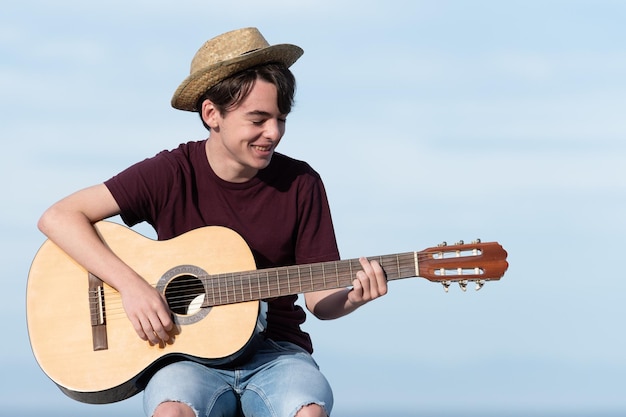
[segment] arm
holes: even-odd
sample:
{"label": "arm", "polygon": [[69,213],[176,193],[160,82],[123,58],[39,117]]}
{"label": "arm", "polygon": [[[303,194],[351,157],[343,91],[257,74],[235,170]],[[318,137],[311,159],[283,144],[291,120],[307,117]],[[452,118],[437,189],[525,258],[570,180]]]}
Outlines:
{"label": "arm", "polygon": [[363,270],[358,271],[353,281],[353,285],[352,289],[346,288],[329,290],[307,293],[305,295],[306,306],[314,315],[320,319],[335,319],[351,313],[359,307],[387,293],[387,281],[383,270],[378,262],[374,261],[370,262],[364,258],[360,258],[360,262]]}
{"label": "arm", "polygon": [[148,340],[155,344],[169,339],[168,331],[172,329],[173,325],[168,307],[163,297],[133,270],[120,259],[102,242],[93,226],[95,222],[120,213],[120,208],[108,189],[103,183],[79,191],[59,201],[46,210],[38,222],[39,229],[78,263],[110,285],[120,293],[126,313],[137,333],[144,340]]}

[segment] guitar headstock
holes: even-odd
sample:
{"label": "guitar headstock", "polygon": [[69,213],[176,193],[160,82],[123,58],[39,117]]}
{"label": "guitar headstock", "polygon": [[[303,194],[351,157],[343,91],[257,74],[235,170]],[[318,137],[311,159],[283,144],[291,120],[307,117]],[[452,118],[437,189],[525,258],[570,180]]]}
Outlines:
{"label": "guitar headstock", "polygon": [[462,290],[465,292],[468,282],[476,282],[476,290],[480,290],[486,281],[499,280],[504,274],[508,268],[507,253],[499,243],[495,242],[482,243],[479,239],[468,244],[461,241],[449,246],[445,242],[436,247],[426,249],[418,253],[418,270],[419,276],[434,282],[441,282],[447,292],[451,282],[458,282]]}

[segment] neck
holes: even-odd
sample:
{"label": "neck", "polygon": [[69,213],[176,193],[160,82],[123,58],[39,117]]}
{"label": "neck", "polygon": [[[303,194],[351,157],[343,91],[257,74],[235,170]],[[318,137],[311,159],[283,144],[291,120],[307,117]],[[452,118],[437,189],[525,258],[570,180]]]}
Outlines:
{"label": "neck", "polygon": [[241,183],[249,181],[256,176],[258,170],[251,167],[246,167],[233,160],[231,156],[227,154],[228,151],[222,146],[220,140],[211,136],[206,140],[205,150],[208,162],[212,169],[219,178],[225,181],[233,183]]}

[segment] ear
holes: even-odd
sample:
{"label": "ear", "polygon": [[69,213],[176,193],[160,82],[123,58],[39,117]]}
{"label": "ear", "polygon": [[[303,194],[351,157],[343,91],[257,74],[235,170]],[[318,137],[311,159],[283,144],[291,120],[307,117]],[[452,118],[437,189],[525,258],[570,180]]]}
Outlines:
{"label": "ear", "polygon": [[211,129],[219,129],[220,114],[219,110],[215,106],[210,100],[207,99],[203,101],[202,106],[200,110],[202,119]]}

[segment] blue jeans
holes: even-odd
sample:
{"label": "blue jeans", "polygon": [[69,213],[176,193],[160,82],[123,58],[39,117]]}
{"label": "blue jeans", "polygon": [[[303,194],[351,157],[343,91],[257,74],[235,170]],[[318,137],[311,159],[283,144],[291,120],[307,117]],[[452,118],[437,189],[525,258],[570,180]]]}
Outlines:
{"label": "blue jeans", "polygon": [[176,362],[166,366],[157,371],[146,386],[144,394],[144,411],[147,416],[152,416],[157,406],[166,401],[176,401],[189,405],[199,417],[234,417],[242,415],[248,417],[293,417],[304,405],[315,404],[321,406],[329,416],[333,405],[333,397],[330,385],[309,353],[292,343],[265,340],[251,358],[241,366],[233,369],[212,368],[204,365],[189,361]]}

